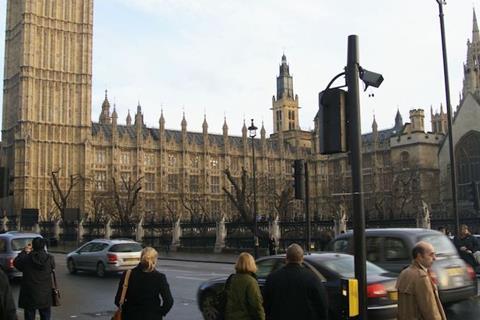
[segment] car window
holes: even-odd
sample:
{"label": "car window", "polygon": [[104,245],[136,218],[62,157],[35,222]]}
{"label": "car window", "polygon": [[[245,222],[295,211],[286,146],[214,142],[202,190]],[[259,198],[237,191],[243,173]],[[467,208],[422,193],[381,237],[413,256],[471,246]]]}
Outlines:
{"label": "car window", "polygon": [[366,240],[366,255],[367,253],[366,259],[371,262],[376,262],[380,261],[380,257],[381,243],[382,239],[379,237],[368,237]]}
{"label": "car window", "polygon": [[277,263],[277,259],[266,259],[261,261],[257,262],[257,270],[256,274],[258,278],[265,278],[270,274]]}
{"label": "car window", "polygon": [[109,244],[101,243],[95,243],[90,251],[91,252],[99,252],[105,249],[108,245]]}
{"label": "car window", "polygon": [[409,254],[405,244],[401,239],[395,238],[385,238],[384,244],[384,248],[385,260],[388,261],[392,261],[409,260]]}
{"label": "car window", "polygon": [[89,243],[87,244],[81,248],[78,252],[83,253],[90,252],[93,247],[96,244],[94,243]]}
{"label": "car window", "polygon": [[348,239],[337,239],[333,244],[333,248],[331,249],[335,252],[339,252],[346,253],[348,249]]}
{"label": "car window", "polygon": [[33,237],[29,237],[31,238],[15,238],[11,240],[11,243],[12,251],[19,251],[24,249],[27,245],[32,243]]}
{"label": "car window", "polygon": [[7,248],[6,247],[6,240],[4,239],[0,239],[0,253],[2,253],[6,252]]}
{"label": "car window", "polygon": [[[338,273],[340,276],[348,278],[354,277],[355,272],[354,271],[354,260],[353,256],[343,256],[337,258],[324,261],[318,262],[317,263],[321,264],[327,269],[334,273]],[[366,271],[368,275],[382,274],[388,272],[374,264],[367,261],[366,265],[367,269]]]}
{"label": "car window", "polygon": [[109,250],[111,252],[139,252],[143,249],[141,245],[138,243],[122,243],[120,244],[116,244],[111,246]]}
{"label": "car window", "polygon": [[326,282],[326,279],[324,275],[313,265],[309,263],[304,261],[302,264],[304,267],[312,271],[322,282]]}
{"label": "car window", "polygon": [[442,234],[432,234],[434,235],[429,235],[422,236],[418,239],[426,242],[431,243],[434,248],[435,252],[437,256],[446,255],[450,255],[458,253],[452,242],[448,237]]}

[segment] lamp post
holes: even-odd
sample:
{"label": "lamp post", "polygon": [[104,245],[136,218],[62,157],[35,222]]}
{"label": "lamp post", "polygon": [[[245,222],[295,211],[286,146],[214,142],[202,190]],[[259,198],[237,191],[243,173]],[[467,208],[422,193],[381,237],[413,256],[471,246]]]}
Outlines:
{"label": "lamp post", "polygon": [[249,135],[251,139],[252,153],[252,161],[253,183],[253,230],[254,252],[254,258],[257,259],[258,257],[258,250],[259,242],[258,244],[257,225],[257,212],[256,189],[256,175],[255,154],[254,139],[256,136],[256,131],[258,128],[254,125],[254,121],[255,120],[251,119],[251,126],[247,128],[249,131]]}
{"label": "lamp post", "polygon": [[458,236],[459,233],[459,221],[457,191],[456,166],[453,143],[453,134],[452,117],[450,97],[449,79],[448,66],[446,45],[445,34],[445,26],[444,22],[443,5],[447,3],[443,0],[434,0],[438,3],[439,9],[439,13],[442,48],[443,58],[444,76],[445,88],[448,128],[449,153],[450,161],[451,186],[452,190],[453,212],[454,210],[455,228]]}

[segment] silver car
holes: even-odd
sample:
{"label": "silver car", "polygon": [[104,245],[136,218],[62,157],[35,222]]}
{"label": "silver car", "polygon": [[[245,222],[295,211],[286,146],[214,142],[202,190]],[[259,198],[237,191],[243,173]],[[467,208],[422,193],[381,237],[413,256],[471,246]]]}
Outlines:
{"label": "silver car", "polygon": [[31,245],[33,239],[37,237],[43,237],[39,234],[15,231],[11,231],[4,233],[0,234],[0,266],[9,278],[21,277],[23,273],[16,269],[13,262],[17,256],[27,245]]}
{"label": "silver car", "polygon": [[110,272],[118,272],[131,269],[137,265],[140,261],[140,257],[142,248],[141,244],[132,240],[114,239],[115,240],[103,239],[95,239],[83,245],[79,248],[67,255],[67,268],[72,275],[79,270],[86,271],[94,271],[99,277],[103,277]]}

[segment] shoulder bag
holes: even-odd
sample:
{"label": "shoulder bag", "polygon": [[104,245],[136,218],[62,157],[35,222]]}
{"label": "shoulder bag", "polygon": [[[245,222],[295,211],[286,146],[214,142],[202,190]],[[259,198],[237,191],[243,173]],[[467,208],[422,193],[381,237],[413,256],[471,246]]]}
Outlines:
{"label": "shoulder bag", "polygon": [[61,305],[60,297],[60,293],[58,288],[56,279],[55,270],[52,269],[52,274],[51,272],[52,278],[52,306],[56,307]]}
{"label": "shoulder bag", "polygon": [[128,286],[129,278],[132,270],[130,269],[131,270],[127,270],[123,285],[122,290],[121,297],[119,302],[119,306],[118,308],[111,319],[112,320],[122,320],[122,306],[124,302]]}

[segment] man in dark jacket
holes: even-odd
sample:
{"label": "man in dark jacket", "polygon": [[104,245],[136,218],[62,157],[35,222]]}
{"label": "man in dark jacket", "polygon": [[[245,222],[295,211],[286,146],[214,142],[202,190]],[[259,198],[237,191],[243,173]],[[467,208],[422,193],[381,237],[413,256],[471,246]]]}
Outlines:
{"label": "man in dark jacket", "polygon": [[312,320],[328,320],[328,309],[327,292],[320,279],[311,271],[302,266],[303,258],[303,250],[298,244],[292,244],[287,248],[286,257],[286,266],[270,274],[267,278],[264,297],[265,305],[266,318],[270,320],[289,320],[293,319]]}
{"label": "man in dark jacket", "polygon": [[15,267],[23,273],[19,297],[18,306],[24,309],[24,320],[34,320],[36,310],[39,310],[40,320],[50,320],[52,301],[52,272],[55,267],[54,258],[45,251],[45,239],[38,237],[32,240],[32,250],[27,246],[17,257],[14,261]]}
{"label": "man in dark jacket", "polygon": [[470,232],[467,225],[463,224],[460,227],[460,235],[454,238],[454,243],[462,259],[473,267],[477,267],[477,262],[474,257],[474,253],[478,251],[479,247],[478,243],[476,239]]}
{"label": "man in dark jacket", "polygon": [[11,290],[8,278],[0,267],[0,320],[16,320],[17,318],[16,313],[16,309]]}

